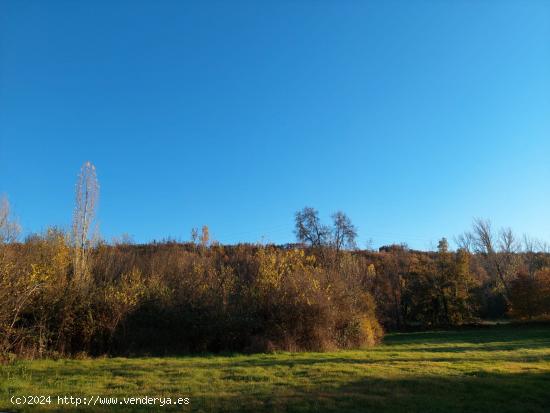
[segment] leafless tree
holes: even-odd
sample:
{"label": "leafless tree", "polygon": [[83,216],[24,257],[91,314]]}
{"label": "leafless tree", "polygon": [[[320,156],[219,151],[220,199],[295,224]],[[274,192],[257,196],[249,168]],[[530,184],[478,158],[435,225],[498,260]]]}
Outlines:
{"label": "leafless tree", "polygon": [[486,267],[488,273],[503,287],[505,299],[509,299],[509,284],[511,279],[517,271],[519,265],[516,252],[519,250],[519,245],[511,229],[507,228],[503,229],[499,232],[498,238],[495,237],[490,221],[478,218],[474,219],[472,232],[464,236],[464,239],[470,239],[475,252],[481,254],[485,257]]}
{"label": "leafless tree", "polygon": [[194,227],[191,231],[191,242],[194,244],[198,244],[199,242],[199,233],[198,229]]}
{"label": "leafless tree", "polygon": [[522,243],[522,247],[524,252],[528,254],[533,254],[537,251],[538,247],[538,240],[532,238],[526,234],[523,235]]}
{"label": "leafless tree", "polygon": [[550,253],[550,247],[548,243],[542,240],[535,238],[531,237],[524,233],[522,240],[522,248],[523,252],[528,253],[534,254],[539,253]]}
{"label": "leafless tree", "polygon": [[342,212],[339,211],[332,215],[333,223],[333,229],[332,233],[333,239],[332,241],[336,250],[339,251],[344,248],[349,248],[351,249],[356,247],[356,243],[355,240],[357,236],[357,232],[355,227],[352,223],[349,217]]}
{"label": "leafless tree", "polygon": [[79,282],[83,281],[88,275],[88,270],[89,254],[91,243],[91,232],[95,227],[95,217],[99,194],[99,186],[94,165],[88,161],[82,167],[76,184],[75,199],[75,208],[73,216],[72,237],[72,241],[74,249],[73,264],[75,281]]}
{"label": "leafless tree", "polygon": [[0,243],[8,243],[13,242],[17,240],[20,233],[20,227],[18,223],[14,220],[10,219],[10,206],[8,198],[5,195],[0,198]]}
{"label": "leafless tree", "polygon": [[471,253],[474,251],[474,238],[472,233],[468,231],[467,231],[455,238],[455,241],[457,245],[459,250],[463,250],[468,252]]}
{"label": "leafless tree", "polygon": [[330,236],[330,229],[326,226],[322,225],[318,215],[318,211],[310,207],[306,207],[297,212],[295,216],[295,233],[298,241],[317,247],[327,244]]}
{"label": "leafless tree", "polygon": [[503,228],[500,232],[498,241],[499,251],[503,253],[516,253],[521,251],[521,245],[516,238],[514,232],[509,228]]}
{"label": "leafless tree", "polygon": [[524,233],[522,241],[522,250],[526,265],[528,270],[528,274],[533,278],[535,271],[539,269],[538,258],[539,253],[545,252],[544,248],[544,243],[525,234]]}
{"label": "leafless tree", "polygon": [[475,218],[473,224],[473,244],[475,252],[486,254],[492,254],[495,252],[494,245],[494,238],[490,221],[478,218]]}

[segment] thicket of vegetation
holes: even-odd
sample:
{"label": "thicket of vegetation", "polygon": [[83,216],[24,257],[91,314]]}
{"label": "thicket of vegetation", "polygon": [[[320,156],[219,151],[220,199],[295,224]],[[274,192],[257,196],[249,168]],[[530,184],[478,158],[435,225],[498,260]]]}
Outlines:
{"label": "thicket of vegetation", "polygon": [[334,213],[332,226],[322,225],[315,209],[305,208],[296,214],[295,222],[298,244],[279,246],[251,245],[224,246],[210,241],[207,227],[193,231],[190,243],[169,242],[138,245],[121,241],[107,244],[94,235],[94,215],[99,189],[93,165],[86,163],[78,180],[73,225],[70,231],[52,228],[18,242],[19,227],[10,217],[8,200],[3,201],[0,210],[0,355],[16,354],[33,357],[85,354],[172,354],[186,352],[222,351],[317,350],[358,347],[375,344],[382,336],[382,325],[388,329],[458,325],[483,319],[505,317],[530,318],[550,315],[550,256],[545,247],[525,239],[522,247],[509,229],[495,235],[487,221],[475,220],[472,230],[458,237],[459,250],[451,252],[445,239],[440,240],[437,252],[412,251],[401,245],[382,247],[379,252],[357,250],[355,245],[356,231],[349,218],[341,212]]}
{"label": "thicket of vegetation", "polygon": [[307,349],[316,350],[355,347],[374,344],[382,334],[374,314],[374,304],[368,292],[362,289],[358,259],[349,254],[339,256],[334,265],[326,266],[324,259],[303,250],[256,246],[204,246],[191,244],[125,245],[98,245],[91,251],[89,273],[85,279],[74,277],[71,257],[73,253],[62,232],[51,230],[44,235],[30,238],[24,243],[5,245],[1,248],[2,319],[3,352],[29,353],[36,355],[88,353],[169,353],[231,350],[262,351],[273,349]]}

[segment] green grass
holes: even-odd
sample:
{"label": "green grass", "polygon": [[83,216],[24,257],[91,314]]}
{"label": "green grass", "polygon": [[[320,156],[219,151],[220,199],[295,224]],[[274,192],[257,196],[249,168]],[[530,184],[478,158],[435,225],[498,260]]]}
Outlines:
{"label": "green grass", "polygon": [[387,335],[384,344],[373,349],[324,353],[288,353],[248,355],[163,358],[108,358],[77,360],[58,360],[19,361],[11,365],[0,367],[0,410],[19,411],[63,410],[56,404],[34,408],[18,409],[8,401],[12,395],[132,396],[153,396],[190,397],[191,405],[174,407],[129,406],[103,407],[66,407],[65,411],[96,412],[100,411],[139,412],[163,411],[224,412],[472,412],[550,412],[550,326],[519,326],[509,325],[458,331],[408,333]]}

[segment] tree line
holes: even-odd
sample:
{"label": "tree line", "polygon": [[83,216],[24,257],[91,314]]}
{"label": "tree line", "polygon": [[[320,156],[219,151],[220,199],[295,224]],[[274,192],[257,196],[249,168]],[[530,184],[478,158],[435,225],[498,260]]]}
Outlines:
{"label": "tree line", "polygon": [[331,225],[323,225],[315,208],[307,207],[295,214],[296,245],[223,245],[211,240],[208,227],[192,230],[190,243],[160,242],[138,245],[125,238],[108,244],[98,236],[95,220],[99,189],[95,168],[90,162],[83,165],[77,182],[72,226],[69,231],[53,227],[19,241],[19,226],[11,217],[7,198],[0,201],[0,356],[4,359],[17,356],[39,357],[87,354],[174,354],[194,352],[295,350],[320,350],[369,346],[380,341],[384,330],[462,325],[482,320],[508,317],[522,319],[544,318],[550,315],[550,254],[545,246],[526,238],[520,243],[511,230],[494,231],[487,220],[475,220],[471,230],[457,237],[457,251],[450,251],[447,239],[440,240],[437,251],[414,251],[403,245],[384,246],[377,251],[356,249],[357,229],[343,212],[333,213]]}

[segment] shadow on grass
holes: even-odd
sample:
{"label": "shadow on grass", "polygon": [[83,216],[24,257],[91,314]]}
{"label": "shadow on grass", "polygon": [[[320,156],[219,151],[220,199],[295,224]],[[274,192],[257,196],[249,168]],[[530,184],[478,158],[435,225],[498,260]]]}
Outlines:
{"label": "shadow on grass", "polygon": [[262,398],[241,395],[229,398],[209,397],[194,402],[193,410],[208,412],[295,412],[400,413],[447,413],[480,412],[519,413],[547,413],[550,408],[550,373],[538,373],[500,374],[480,372],[466,377],[435,377],[424,376],[394,379],[372,378],[359,380],[342,386],[327,386],[310,389],[296,389],[291,392],[284,389]]}
{"label": "shadow on grass", "polygon": [[116,408],[82,407],[64,410],[78,412],[147,412],[156,411],[171,412],[175,411],[213,413],[229,412],[256,413],[278,412],[297,413],[323,412],[332,413],[458,413],[469,412],[530,413],[547,413],[550,408],[550,373],[533,373],[499,374],[480,372],[465,376],[419,376],[403,378],[369,378],[357,380],[344,385],[300,386],[273,387],[271,392],[257,392],[252,382],[248,391],[219,394],[216,388],[201,396],[191,395],[191,406],[168,406],[152,408],[148,406],[116,406]]}

